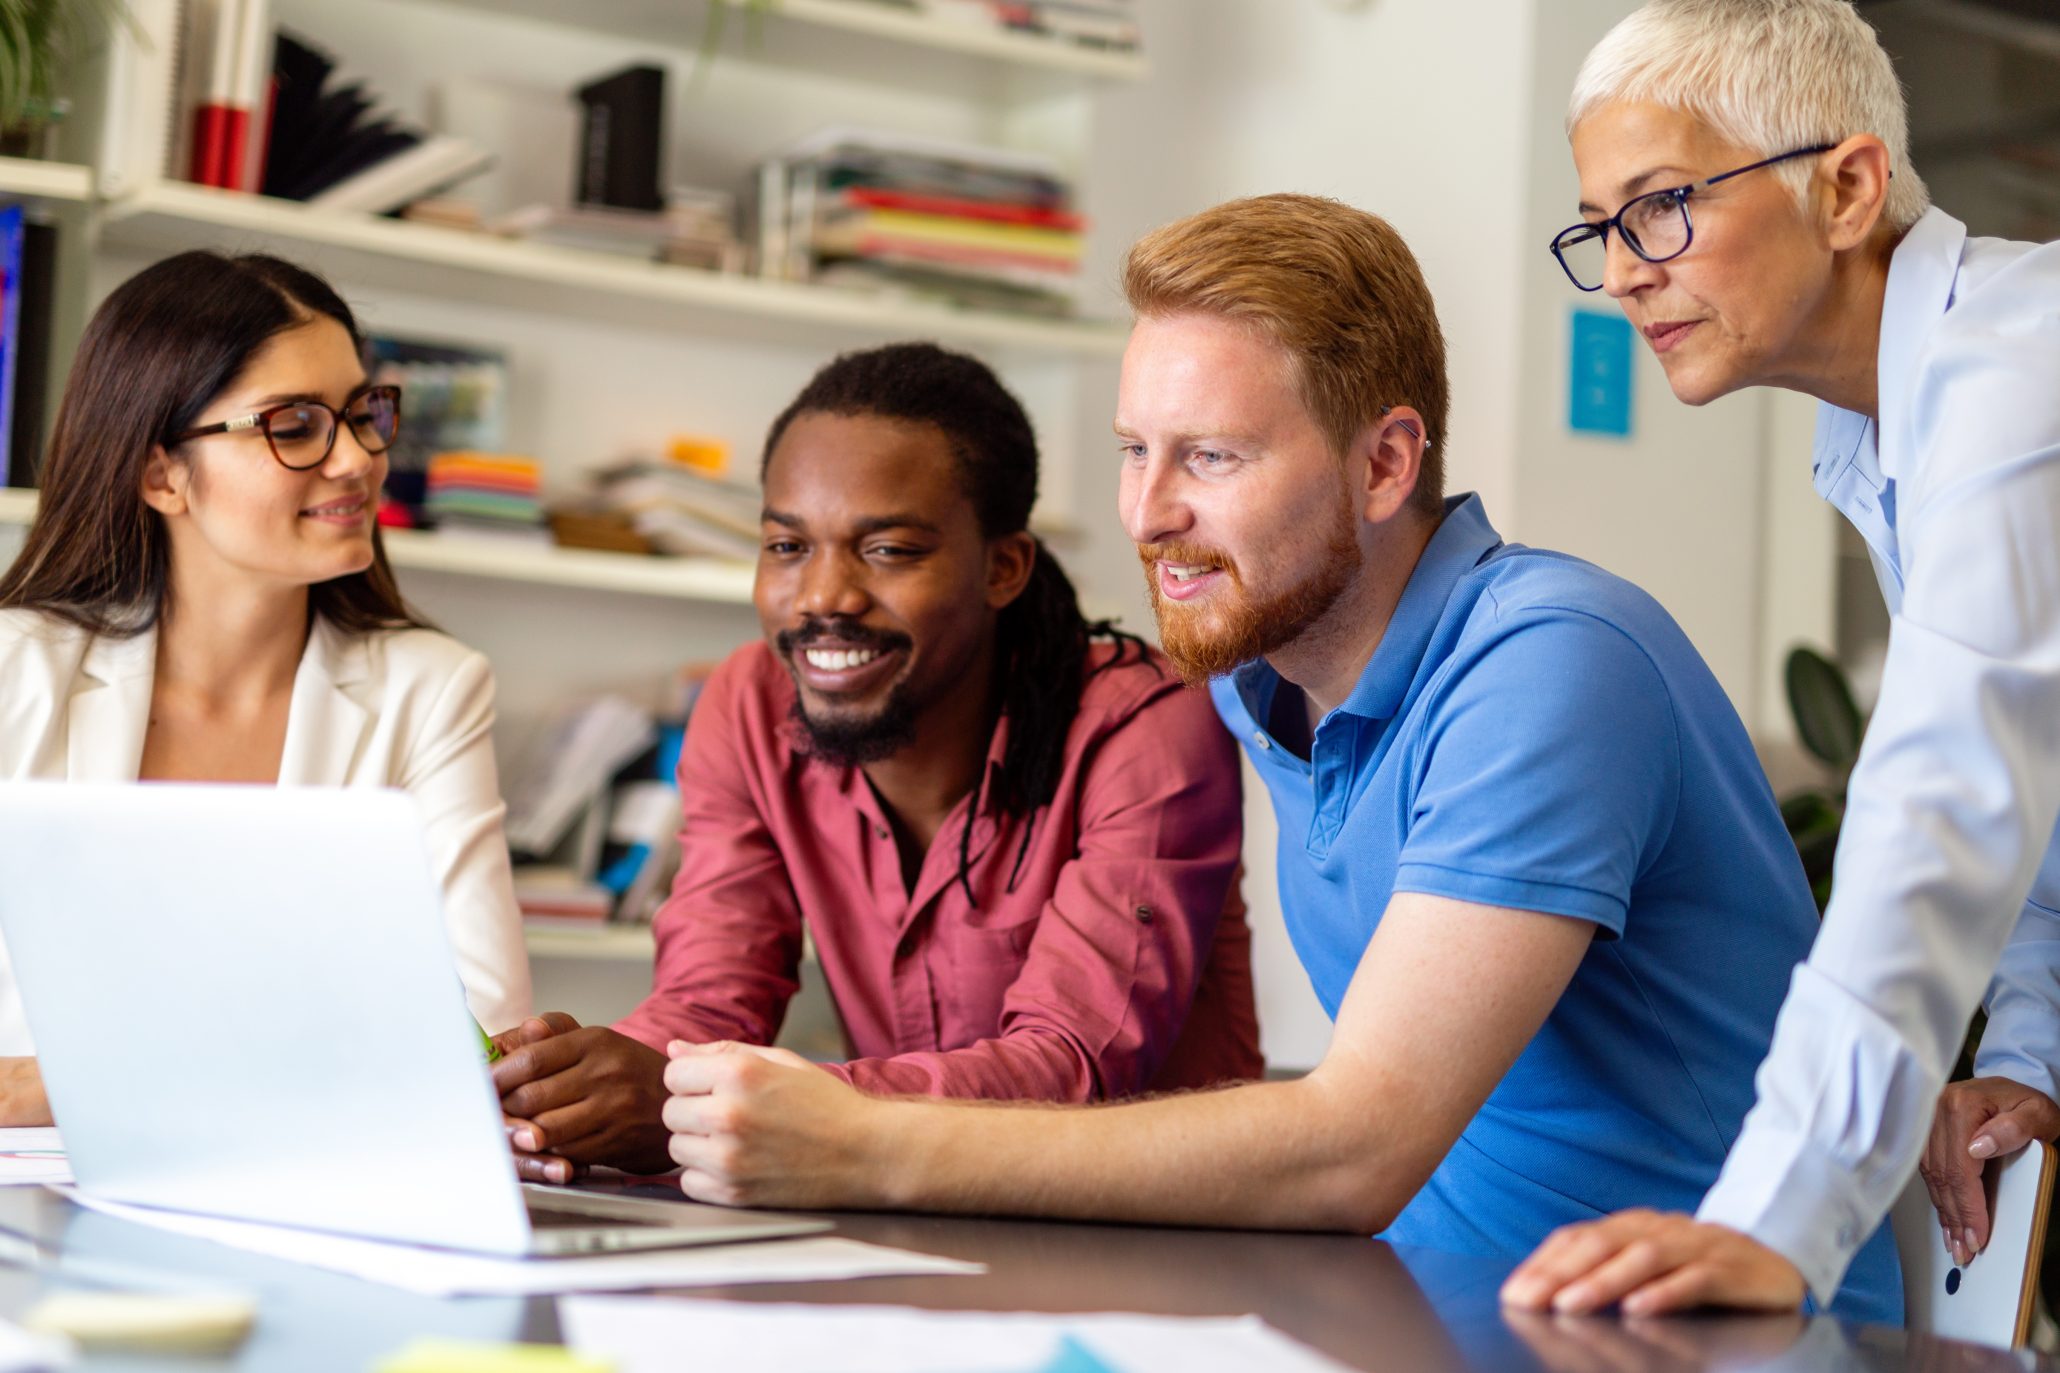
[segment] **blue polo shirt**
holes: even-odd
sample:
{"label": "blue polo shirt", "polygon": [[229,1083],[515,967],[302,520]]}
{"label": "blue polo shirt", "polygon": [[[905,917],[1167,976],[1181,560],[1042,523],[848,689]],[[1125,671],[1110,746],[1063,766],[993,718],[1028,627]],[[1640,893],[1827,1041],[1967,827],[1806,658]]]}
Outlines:
{"label": "blue polo shirt", "polygon": [[[1739,1131],[1793,966],[1805,956],[1819,924],[1812,896],[1744,728],[1712,674],[1667,612],[1639,589],[1578,559],[1501,542],[1476,496],[1455,497],[1412,575],[1380,645],[1349,699],[1318,722],[1307,762],[1269,731],[1277,695],[1299,712],[1302,698],[1262,660],[1211,684],[1216,705],[1269,789],[1279,824],[1279,885],[1288,930],[1320,1000],[1332,1017],[1393,892],[1414,892],[1593,921],[1597,936],[1553,1011],[1422,1189],[1382,1237],[1403,1245],[1514,1258],[1527,1254],[1555,1227],[1636,1205],[1693,1212]],[[1832,1309],[1847,1318],[1901,1324],[1900,1270],[1885,1225],[1860,1252]]]}

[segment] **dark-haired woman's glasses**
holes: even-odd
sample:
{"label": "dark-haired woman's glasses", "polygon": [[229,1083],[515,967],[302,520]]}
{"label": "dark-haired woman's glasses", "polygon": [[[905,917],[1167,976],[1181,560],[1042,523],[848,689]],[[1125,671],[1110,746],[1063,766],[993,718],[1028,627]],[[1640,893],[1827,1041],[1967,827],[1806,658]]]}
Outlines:
{"label": "dark-haired woman's glasses", "polygon": [[400,387],[393,385],[372,386],[347,402],[340,412],[320,401],[306,400],[290,402],[233,420],[192,429],[174,437],[173,444],[208,435],[261,429],[276,460],[290,470],[305,471],[321,465],[332,452],[341,422],[349,425],[358,443],[370,454],[384,453],[397,438],[400,413]]}

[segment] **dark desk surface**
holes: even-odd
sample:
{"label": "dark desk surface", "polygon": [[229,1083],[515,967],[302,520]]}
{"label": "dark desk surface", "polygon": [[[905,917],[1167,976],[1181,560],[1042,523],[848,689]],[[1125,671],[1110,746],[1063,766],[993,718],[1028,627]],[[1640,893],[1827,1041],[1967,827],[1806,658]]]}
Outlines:
{"label": "dark desk surface", "polygon": [[[1258,1314],[1283,1331],[1353,1366],[1379,1373],[1464,1369],[1546,1373],[1684,1373],[1688,1370],[1809,1369],[1967,1373],[2035,1368],[2060,1373],[2060,1364],[1879,1329],[1792,1318],[1701,1318],[1629,1324],[1608,1318],[1574,1321],[1503,1316],[1494,1297],[1507,1264],[1393,1249],[1357,1238],[874,1215],[836,1216],[839,1232],[856,1238],[986,1263],[987,1275],[692,1289],[682,1299],[898,1304],[941,1309],[1140,1312],[1179,1315]],[[133,1356],[85,1360],[86,1370],[173,1369],[193,1373],[229,1368],[275,1373],[363,1369],[421,1333],[455,1338],[556,1341],[555,1304],[540,1298],[436,1299],[144,1228],[77,1208],[40,1188],[0,1187],[0,1229],[55,1242],[66,1256],[222,1280],[260,1295],[259,1328],[236,1355],[222,1360]],[[49,1287],[74,1284],[56,1275],[0,1269],[0,1312],[17,1316]]]}

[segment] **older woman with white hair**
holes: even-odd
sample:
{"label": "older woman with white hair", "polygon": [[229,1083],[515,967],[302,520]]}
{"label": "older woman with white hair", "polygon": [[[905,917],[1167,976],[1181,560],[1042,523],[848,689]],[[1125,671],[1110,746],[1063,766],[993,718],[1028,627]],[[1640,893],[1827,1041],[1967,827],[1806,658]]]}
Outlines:
{"label": "older woman with white hair", "polygon": [[[1788,1307],[1829,1296],[1922,1157],[1947,1246],[1963,1264],[1986,1243],[1980,1160],[2060,1132],[2055,1080],[2060,1059],[2060,515],[2060,246],[1977,239],[1935,207],[1910,162],[1904,100],[1889,58],[1848,0],[1654,0],[1617,25],[1586,58],[1567,116],[1583,216],[1551,245],[1575,287],[1608,291],[1652,346],[1677,397],[1695,406],[1752,385],[1796,390],[1820,399],[1814,482],[1866,540],[1893,623],[1881,695],[1851,783],[1831,902],[1810,959],[1798,968],[1757,1082],[1758,1100],[1696,1217],[1632,1211],[1557,1232],[1507,1282],[1511,1304],[1582,1313],[1615,1302],[1636,1315],[1706,1304]],[[1939,1093],[1985,986],[1989,1019],[1973,1080]]]}

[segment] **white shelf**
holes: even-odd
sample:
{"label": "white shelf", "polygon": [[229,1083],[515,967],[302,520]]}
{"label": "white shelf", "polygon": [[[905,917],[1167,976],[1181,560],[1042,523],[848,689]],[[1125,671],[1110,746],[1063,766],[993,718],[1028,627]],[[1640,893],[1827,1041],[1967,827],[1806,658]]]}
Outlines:
{"label": "white shelf", "polygon": [[86,202],[93,195],[93,174],[90,168],[83,165],[0,156],[0,196],[11,198],[29,198]]}
{"label": "white shelf", "polygon": [[858,291],[734,276],[365,215],[321,211],[295,202],[170,182],[106,205],[102,239],[110,246],[155,256],[195,247],[285,246],[342,280],[435,296],[502,304],[517,293],[528,307],[601,321],[696,330],[710,336],[820,346],[826,328],[860,339],[937,338],[1034,352],[1119,357],[1128,335],[1123,325],[1104,321],[1046,320],[914,302]]}
{"label": "white shelf", "polygon": [[[382,531],[390,562],[397,568],[609,592],[738,605],[751,604],[754,569],[752,564],[711,559],[653,557],[497,540],[493,538],[391,529]],[[36,510],[37,494],[34,490],[0,488],[0,525],[27,525]]]}
{"label": "white shelf", "polygon": [[[938,20],[920,11],[864,0],[775,0],[764,21],[776,26],[791,24],[875,38],[914,47],[1017,66],[1097,79],[1135,81],[1149,75],[1148,61],[1140,54],[1100,50],[1065,40],[985,25]],[[460,5],[636,37],[642,41],[692,49],[700,46],[706,20],[705,7],[674,0],[583,0],[573,15],[563,0],[451,0]],[[718,62],[733,53],[739,27],[756,21],[747,13],[753,0],[720,0],[739,13],[730,17],[728,36]]]}
{"label": "white shelf", "polygon": [[751,604],[754,569],[751,564],[712,559],[659,557],[498,540],[493,537],[389,529],[383,532],[390,561],[399,568],[613,592],[739,605]]}
{"label": "white shelf", "polygon": [[593,929],[525,926],[525,940],[531,957],[541,959],[582,960],[651,963],[656,945],[649,925],[621,924],[598,922]]}
{"label": "white shelf", "polygon": [[[1140,54],[1098,50],[1065,40],[983,25],[940,21],[918,12],[863,0],[775,0],[773,17],[895,40],[900,42],[1016,64],[1109,79],[1138,80],[1148,75],[1148,64]],[[735,9],[746,9],[749,0],[723,0]]]}

